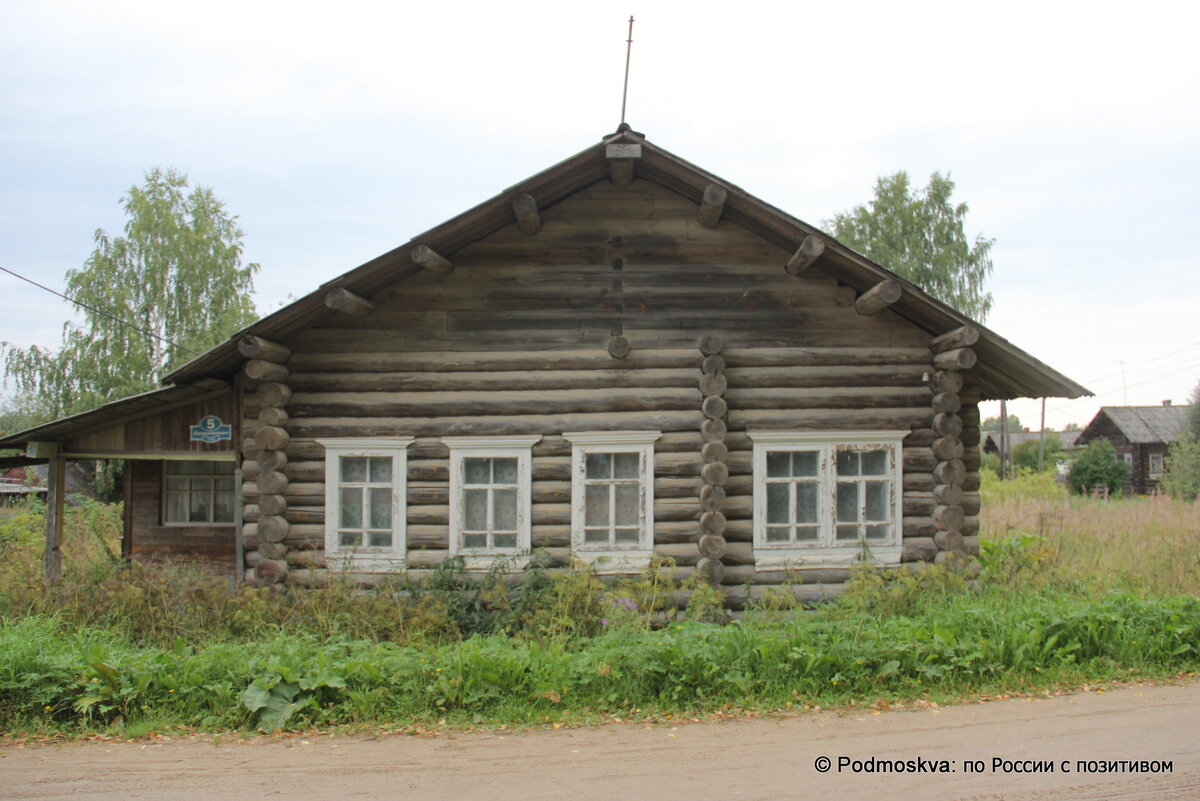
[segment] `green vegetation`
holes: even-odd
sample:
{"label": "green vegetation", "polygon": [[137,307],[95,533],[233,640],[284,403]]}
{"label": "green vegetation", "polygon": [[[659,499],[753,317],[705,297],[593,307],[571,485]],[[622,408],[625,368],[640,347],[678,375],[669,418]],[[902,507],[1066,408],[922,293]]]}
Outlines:
{"label": "green vegetation", "polygon": [[364,727],[416,730],[443,725],[568,725],[615,718],[662,718],[816,706],[903,703],[985,693],[1038,692],[1080,683],[1170,676],[1200,667],[1200,518],[1195,506],[1160,498],[1101,502],[1069,496],[1044,473],[983,485],[987,513],[979,578],[938,567],[858,575],[837,604],[798,613],[780,596],[722,626],[719,594],[698,586],[686,614],[663,626],[664,601],[682,588],[666,568],[608,586],[585,570],[535,574],[522,588],[507,587],[500,575],[474,580],[455,570],[440,571],[419,594],[403,583],[363,593],[343,584],[312,591],[228,590],[222,581],[178,568],[127,566],[112,557],[120,521],[114,507],[86,504],[68,515],[63,586],[47,591],[38,580],[37,504],[0,528],[0,725],[5,731],[74,734],[100,731],[127,737],[177,727],[192,730]]}
{"label": "green vegetation", "polygon": [[1086,493],[1090,487],[1106,485],[1113,494],[1119,492],[1130,472],[1130,466],[1118,458],[1111,442],[1102,438],[1091,441],[1073,460],[1068,477],[1068,484],[1075,493]]}
{"label": "green vegetation", "polygon": [[1185,501],[1194,501],[1200,498],[1200,382],[1191,393],[1189,400],[1190,407],[1184,431],[1181,432],[1179,440],[1171,445],[1167,456],[1165,470],[1162,480],[1163,486],[1171,497]]}

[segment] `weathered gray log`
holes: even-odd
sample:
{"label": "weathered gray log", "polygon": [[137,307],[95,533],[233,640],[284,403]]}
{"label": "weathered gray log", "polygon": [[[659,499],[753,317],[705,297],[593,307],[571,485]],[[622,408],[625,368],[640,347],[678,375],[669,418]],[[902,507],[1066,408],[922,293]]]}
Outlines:
{"label": "weathered gray log", "polygon": [[696,574],[700,576],[709,583],[714,585],[718,585],[722,583],[725,573],[725,566],[721,560],[705,557],[703,557],[697,561],[696,568]]}
{"label": "weathered gray log", "polygon": [[259,543],[257,550],[263,559],[274,560],[284,559],[289,552],[289,548],[281,542],[273,542],[268,540]]}
{"label": "weathered gray log", "polygon": [[261,359],[252,359],[247,361],[243,367],[244,374],[253,381],[262,381],[283,382],[287,380],[290,374],[289,369],[282,364]]}
{"label": "weathered gray log", "polygon": [[809,234],[804,240],[785,265],[786,272],[793,276],[799,276],[815,263],[825,250],[825,243],[823,238],[814,234]]}
{"label": "weathered gray log", "polygon": [[963,431],[963,420],[956,414],[943,412],[934,414],[933,422],[931,428],[934,434],[940,437],[952,436],[957,437],[961,435]]}
{"label": "weathered gray log", "polygon": [[277,426],[265,425],[259,428],[254,437],[256,445],[262,450],[277,451],[284,451],[290,441],[290,437],[286,429]]}
{"label": "weathered gray log", "polygon": [[[256,456],[256,467],[257,471],[282,471],[288,463],[288,456],[286,451],[276,451],[260,450]],[[242,468],[245,469],[245,463]]]}
{"label": "weathered gray log", "polygon": [[963,481],[966,476],[966,468],[962,461],[957,459],[940,463],[935,468],[933,472],[934,481],[938,484],[955,484],[962,485]]}
{"label": "weathered gray log", "polygon": [[701,556],[712,559],[719,559],[724,555],[727,545],[726,541],[723,536],[714,534],[704,534],[697,539],[697,549]]}
{"label": "weathered gray log", "polygon": [[263,382],[256,388],[255,399],[260,408],[269,407],[286,407],[290,401],[292,396],[291,389],[285,384],[274,382]]}
{"label": "weathered gray log", "polygon": [[963,376],[961,372],[955,371],[938,370],[933,372],[930,382],[930,387],[936,392],[959,393],[963,385]]}
{"label": "weathered gray log", "polygon": [[703,398],[694,386],[686,388],[641,388],[613,389],[603,393],[581,389],[492,391],[488,392],[415,392],[393,393],[365,392],[356,393],[298,392],[291,397],[288,409],[296,418],[331,417],[350,421],[358,418],[451,416],[522,415],[534,410],[549,414],[563,414],[592,412],[655,411],[696,409]]}
{"label": "weathered gray log", "polygon": [[966,325],[931,339],[930,348],[935,353],[940,353],[962,347],[970,347],[978,342],[980,335],[979,329],[971,325]]}
{"label": "weathered gray log", "polygon": [[750,431],[776,429],[812,430],[817,429],[842,429],[917,428],[930,426],[933,412],[927,407],[882,407],[864,408],[828,409],[817,408],[803,409],[745,409],[735,408],[730,411],[730,417],[733,425]]}
{"label": "weathered gray log", "polygon": [[718,511],[708,511],[701,516],[699,522],[699,529],[703,534],[710,535],[719,536],[723,534],[727,527],[727,520],[722,512]]}
{"label": "weathered gray log", "polygon": [[902,294],[902,287],[898,282],[892,279],[885,279],[862,294],[855,302],[855,310],[862,315],[874,315],[899,300]]}
{"label": "weathered gray log", "polygon": [[958,348],[939,353],[933,356],[932,363],[935,368],[954,371],[968,370],[976,364],[977,356],[973,348]]}
{"label": "weathered gray log", "polygon": [[710,484],[706,484],[700,489],[699,496],[700,504],[702,509],[707,512],[712,511],[721,511],[727,499],[726,490],[723,486]]}
{"label": "weathered gray log", "polygon": [[263,494],[259,497],[257,506],[260,514],[266,516],[276,516],[283,515],[286,511],[288,507],[287,499],[283,495],[275,494]]}
{"label": "weathered gray log", "polygon": [[961,390],[960,395],[964,405],[974,405],[979,403],[982,398],[982,389],[977,385],[964,385],[964,388]]}
{"label": "weathered gray log", "polygon": [[287,411],[279,407],[267,406],[260,411],[257,419],[260,425],[266,427],[281,427],[285,426],[289,418]]}
{"label": "weathered gray log", "polygon": [[725,375],[718,373],[703,373],[699,382],[699,387],[702,394],[711,396],[720,395],[726,391],[728,387],[728,383]]}
{"label": "weathered gray log", "polygon": [[531,194],[521,193],[514,196],[511,202],[513,212],[519,230],[526,235],[533,235],[538,233],[543,225],[536,200]]}
{"label": "weathered gray log", "polygon": [[720,395],[709,395],[702,400],[701,410],[705,417],[711,419],[719,419],[723,417],[729,409],[726,402]]}
{"label": "weathered gray log", "polygon": [[964,425],[960,438],[963,442],[965,446],[969,447],[978,446],[982,440],[982,431],[980,425]]}
{"label": "weathered gray log", "polygon": [[946,392],[938,392],[933,397],[931,403],[931,407],[935,414],[952,414],[956,413],[960,410],[962,405],[958,394]]}
{"label": "weathered gray log", "polygon": [[964,454],[964,447],[961,441],[957,437],[951,436],[947,436],[936,439],[931,446],[932,453],[937,457],[939,461],[946,462],[962,458]]}
{"label": "weathered gray log", "polygon": [[937,506],[931,515],[935,528],[941,531],[961,531],[965,520],[965,516],[961,507],[957,506]]}
{"label": "weathered gray log", "polygon": [[715,375],[723,373],[726,365],[725,360],[720,354],[714,354],[705,357],[701,365],[702,372],[711,375]]}
{"label": "weathered gray log", "polygon": [[928,492],[932,490],[935,485],[934,479],[931,472],[912,472],[904,471],[902,478],[903,488],[905,492]]}
{"label": "weathered gray log", "polygon": [[609,355],[615,359],[625,359],[631,351],[631,346],[628,340],[623,336],[614,336],[609,339],[607,347]]}
{"label": "weathered gray log", "polygon": [[610,170],[610,180],[613,186],[618,187],[627,187],[633,183],[635,172],[635,158],[617,158],[609,157],[608,161]]}
{"label": "weathered gray log", "polygon": [[453,264],[447,259],[436,252],[427,245],[422,244],[414,247],[411,252],[410,257],[413,262],[419,266],[434,273],[444,275],[453,271]]}
{"label": "weathered gray log", "polygon": [[325,305],[329,308],[351,316],[364,317],[368,316],[375,311],[375,305],[371,301],[356,294],[344,288],[334,288],[327,292],[324,299]]}
{"label": "weathered gray log", "polygon": [[727,191],[722,187],[716,184],[709,184],[704,191],[698,214],[699,223],[706,229],[716,229],[722,215],[727,198]]}
{"label": "weathered gray log", "polygon": [[248,359],[258,359],[281,364],[286,363],[291,355],[291,350],[283,345],[252,335],[245,335],[238,340],[238,348],[240,355]]}
{"label": "weathered gray log", "polygon": [[718,462],[725,462],[728,456],[728,449],[725,443],[721,442],[708,442],[701,448],[701,458],[705,463]]}
{"label": "weathered gray log", "polygon": [[962,502],[963,496],[963,492],[961,488],[958,484],[940,484],[935,486],[932,492],[932,496],[935,502],[941,505],[950,506],[959,506]]}
{"label": "weathered gray log", "polygon": [[721,441],[725,439],[727,432],[727,426],[725,422],[718,418],[710,418],[704,420],[701,426],[701,435],[706,442]]}
{"label": "weathered gray log", "polygon": [[716,355],[721,352],[724,346],[724,340],[720,335],[713,333],[702,335],[698,343],[698,348],[703,356],[709,356]]}
{"label": "weathered gray log", "polygon": [[977,471],[972,473],[967,473],[961,483],[964,492],[977,492],[980,488],[980,475]]}
{"label": "weathered gray log", "polygon": [[259,518],[257,525],[257,533],[261,542],[281,542],[288,538],[291,524],[283,517],[278,515],[266,515]]}
{"label": "weathered gray log", "polygon": [[955,551],[962,552],[964,549],[964,537],[958,530],[943,530],[937,532],[933,537],[934,543],[940,550],[947,551]]}
{"label": "weathered gray log", "polygon": [[962,459],[965,468],[969,473],[978,471],[981,464],[981,449],[977,446],[972,447],[964,447]]}
{"label": "weathered gray log", "polygon": [[285,494],[289,484],[289,479],[283,472],[275,471],[260,472],[256,480],[256,486],[259,492],[266,494]]}
{"label": "weathered gray log", "polygon": [[837,306],[842,307],[849,307],[855,304],[857,296],[856,290],[852,287],[845,285],[838,285],[834,291],[834,301]]}
{"label": "weathered gray log", "polygon": [[255,583],[261,586],[270,586],[285,581],[288,576],[288,567],[286,561],[267,559],[263,558],[253,569]]}
{"label": "weathered gray log", "polygon": [[724,463],[718,462],[715,462],[704,465],[700,472],[701,478],[706,484],[721,486],[727,482],[729,475],[728,467]]}

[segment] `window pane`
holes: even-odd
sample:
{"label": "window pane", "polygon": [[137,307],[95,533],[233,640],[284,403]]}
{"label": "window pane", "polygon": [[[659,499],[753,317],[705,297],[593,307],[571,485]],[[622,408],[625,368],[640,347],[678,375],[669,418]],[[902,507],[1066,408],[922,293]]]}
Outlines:
{"label": "window pane", "polygon": [[861,454],[862,475],[887,475],[887,452],[880,450],[878,451],[872,451]]}
{"label": "window pane", "polygon": [[371,488],[369,492],[369,500],[370,516],[369,527],[375,529],[392,529],[392,491],[387,488]]}
{"label": "window pane", "polygon": [[487,534],[465,534],[463,537],[464,548],[486,548]]}
{"label": "window pane", "polygon": [[813,542],[817,541],[819,533],[819,526],[805,526],[796,528],[796,541]]}
{"label": "window pane", "polygon": [[361,528],[363,524],[362,517],[362,488],[344,488],[339,489],[340,523],[340,528]]}
{"label": "window pane", "polygon": [[766,538],[768,542],[789,542],[791,528],[787,527],[768,527],[766,530]]}
{"label": "window pane", "polygon": [[590,479],[603,479],[612,477],[612,462],[610,454],[602,453],[590,453],[585,456],[586,466],[586,477]]}
{"label": "window pane", "polygon": [[233,496],[232,492],[219,492],[214,495],[214,505],[213,522],[229,523],[234,521],[233,504]]}
{"label": "window pane", "polygon": [[188,489],[189,483],[186,478],[166,478],[166,490],[184,490]]}
{"label": "window pane", "polygon": [[613,455],[614,473],[614,478],[639,478],[639,463],[640,459],[638,453],[619,453]]}
{"label": "window pane", "polygon": [[787,483],[773,483],[767,485],[767,524],[790,523],[789,512],[791,484]]}
{"label": "window pane", "polygon": [[487,490],[465,490],[464,495],[464,516],[465,520],[464,529],[475,531],[485,531],[487,527]]}
{"label": "window pane", "polygon": [[517,546],[517,534],[495,534],[494,539],[496,549],[515,549]]}
{"label": "window pane", "polygon": [[880,540],[887,539],[890,535],[891,525],[877,525],[875,526],[868,526],[866,529],[866,538],[874,540]]}
{"label": "window pane", "polygon": [[219,475],[233,475],[235,470],[235,464],[232,462],[213,462],[213,473]]}
{"label": "window pane", "polygon": [[888,493],[888,482],[873,481],[865,483],[866,495],[866,508],[865,515],[867,520],[889,520],[887,497]]}
{"label": "window pane", "polygon": [[392,472],[393,460],[389,457],[371,457],[369,461],[369,480],[373,483],[392,483]]}
{"label": "window pane", "polygon": [[348,483],[361,483],[366,481],[367,471],[367,459],[364,457],[341,457],[341,481]]}
{"label": "window pane", "polygon": [[390,531],[374,531],[368,533],[368,537],[369,545],[376,547],[390,547],[392,543],[392,532]]}
{"label": "window pane", "polygon": [[518,473],[518,459],[514,458],[501,458],[492,460],[494,473],[493,478],[494,483],[501,484],[516,484]]}
{"label": "window pane", "polygon": [[190,498],[189,511],[189,522],[207,522],[211,520],[210,498],[208,492],[199,492],[193,491]]}
{"label": "window pane", "polygon": [[837,474],[843,476],[853,476],[859,474],[859,453],[852,451],[844,451],[837,452],[836,465]]}
{"label": "window pane", "polygon": [[464,466],[464,483],[473,485],[486,484],[491,483],[491,475],[490,464],[491,460],[482,458],[464,458],[463,462]]}
{"label": "window pane", "polygon": [[187,518],[186,494],[182,492],[168,492],[166,498],[166,522],[187,522]]}
{"label": "window pane", "polygon": [[355,531],[344,531],[339,533],[339,544],[344,547],[356,547],[361,545],[362,537],[361,532]]}
{"label": "window pane", "polygon": [[213,483],[216,490],[227,492],[232,492],[234,488],[234,484],[233,479],[225,478],[217,478]]}
{"label": "window pane", "polygon": [[639,542],[639,529],[635,528],[619,528],[615,530],[615,542],[624,544],[635,543]]}
{"label": "window pane", "polygon": [[587,485],[585,492],[585,524],[589,526],[605,526],[609,524],[609,485],[605,484],[598,485]]}
{"label": "window pane", "polygon": [[517,527],[517,492],[514,488],[506,490],[495,490],[493,495],[494,499],[494,523],[493,530],[500,531],[514,531]]}
{"label": "window pane", "polygon": [[859,484],[855,482],[839,482],[837,486],[837,520],[844,523],[858,521],[859,517],[861,504],[859,494]]}
{"label": "window pane", "polygon": [[585,529],[584,536],[584,542],[588,544],[607,544],[609,535],[607,529]]}
{"label": "window pane", "polygon": [[632,484],[614,486],[616,496],[615,501],[615,525],[622,526],[638,526],[640,522],[640,499],[641,489],[639,485]]}
{"label": "window pane", "polygon": [[791,475],[798,477],[812,477],[817,476],[819,456],[817,452],[813,451],[805,451],[792,454],[792,470]]}
{"label": "window pane", "polygon": [[197,475],[205,473],[205,463],[196,461],[185,461],[176,463],[171,465],[172,468],[171,472],[180,475]]}
{"label": "window pane", "polygon": [[856,525],[839,525],[837,528],[836,538],[840,541],[852,541],[858,538],[859,527]]}
{"label": "window pane", "polygon": [[790,453],[786,452],[768,452],[766,457],[767,463],[767,473],[768,477],[787,477],[791,475],[790,466]]}
{"label": "window pane", "polygon": [[795,519],[797,523],[818,523],[818,482],[796,482],[796,514]]}

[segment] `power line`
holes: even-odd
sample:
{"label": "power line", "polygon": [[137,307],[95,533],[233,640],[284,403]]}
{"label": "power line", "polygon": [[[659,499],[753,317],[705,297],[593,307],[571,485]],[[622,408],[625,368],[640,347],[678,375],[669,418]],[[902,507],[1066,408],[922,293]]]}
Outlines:
{"label": "power line", "polygon": [[199,352],[185,346],[180,345],[159,335],[128,322],[114,315],[77,300],[33,280],[10,269],[0,266],[0,270],[78,306],[110,319],[120,324],[163,342],[171,346],[195,355],[201,355]]}

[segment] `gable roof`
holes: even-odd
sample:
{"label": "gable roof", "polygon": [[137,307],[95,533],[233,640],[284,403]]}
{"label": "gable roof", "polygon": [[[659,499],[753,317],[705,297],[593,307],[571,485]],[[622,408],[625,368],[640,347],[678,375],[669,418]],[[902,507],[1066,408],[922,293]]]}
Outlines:
{"label": "gable roof", "polygon": [[244,334],[277,341],[327,314],[337,314],[326,307],[323,299],[330,289],[343,288],[366,298],[423,270],[411,260],[411,250],[420,243],[451,259],[456,251],[514,222],[511,201],[518,192],[532,195],[543,209],[609,176],[606,148],[609,144],[641,144],[641,157],[637,159],[635,177],[661,185],[699,204],[706,187],[716,182],[728,191],[722,217],[793,253],[810,233],[825,238],[826,250],[813,267],[862,292],[888,278],[900,281],[904,293],[891,309],[935,336],[971,323],[981,334],[975,348],[979,359],[975,368],[984,399],[1027,397],[1078,397],[1093,393],[1004,339],[809,224],[791,216],[734,185],[649,142],[642,135],[623,126],[617,133],[508,189],[444,223],[414,237],[410,241],[320,286],[317,290],[262,319],[223,343],[165,376],[163,382],[184,384],[210,377],[233,375],[243,363],[236,344]]}
{"label": "gable roof", "polygon": [[1107,418],[1131,444],[1175,443],[1186,426],[1190,406],[1120,406],[1102,407],[1081,434],[1080,441],[1085,442],[1099,435],[1093,429],[1102,419]]}

